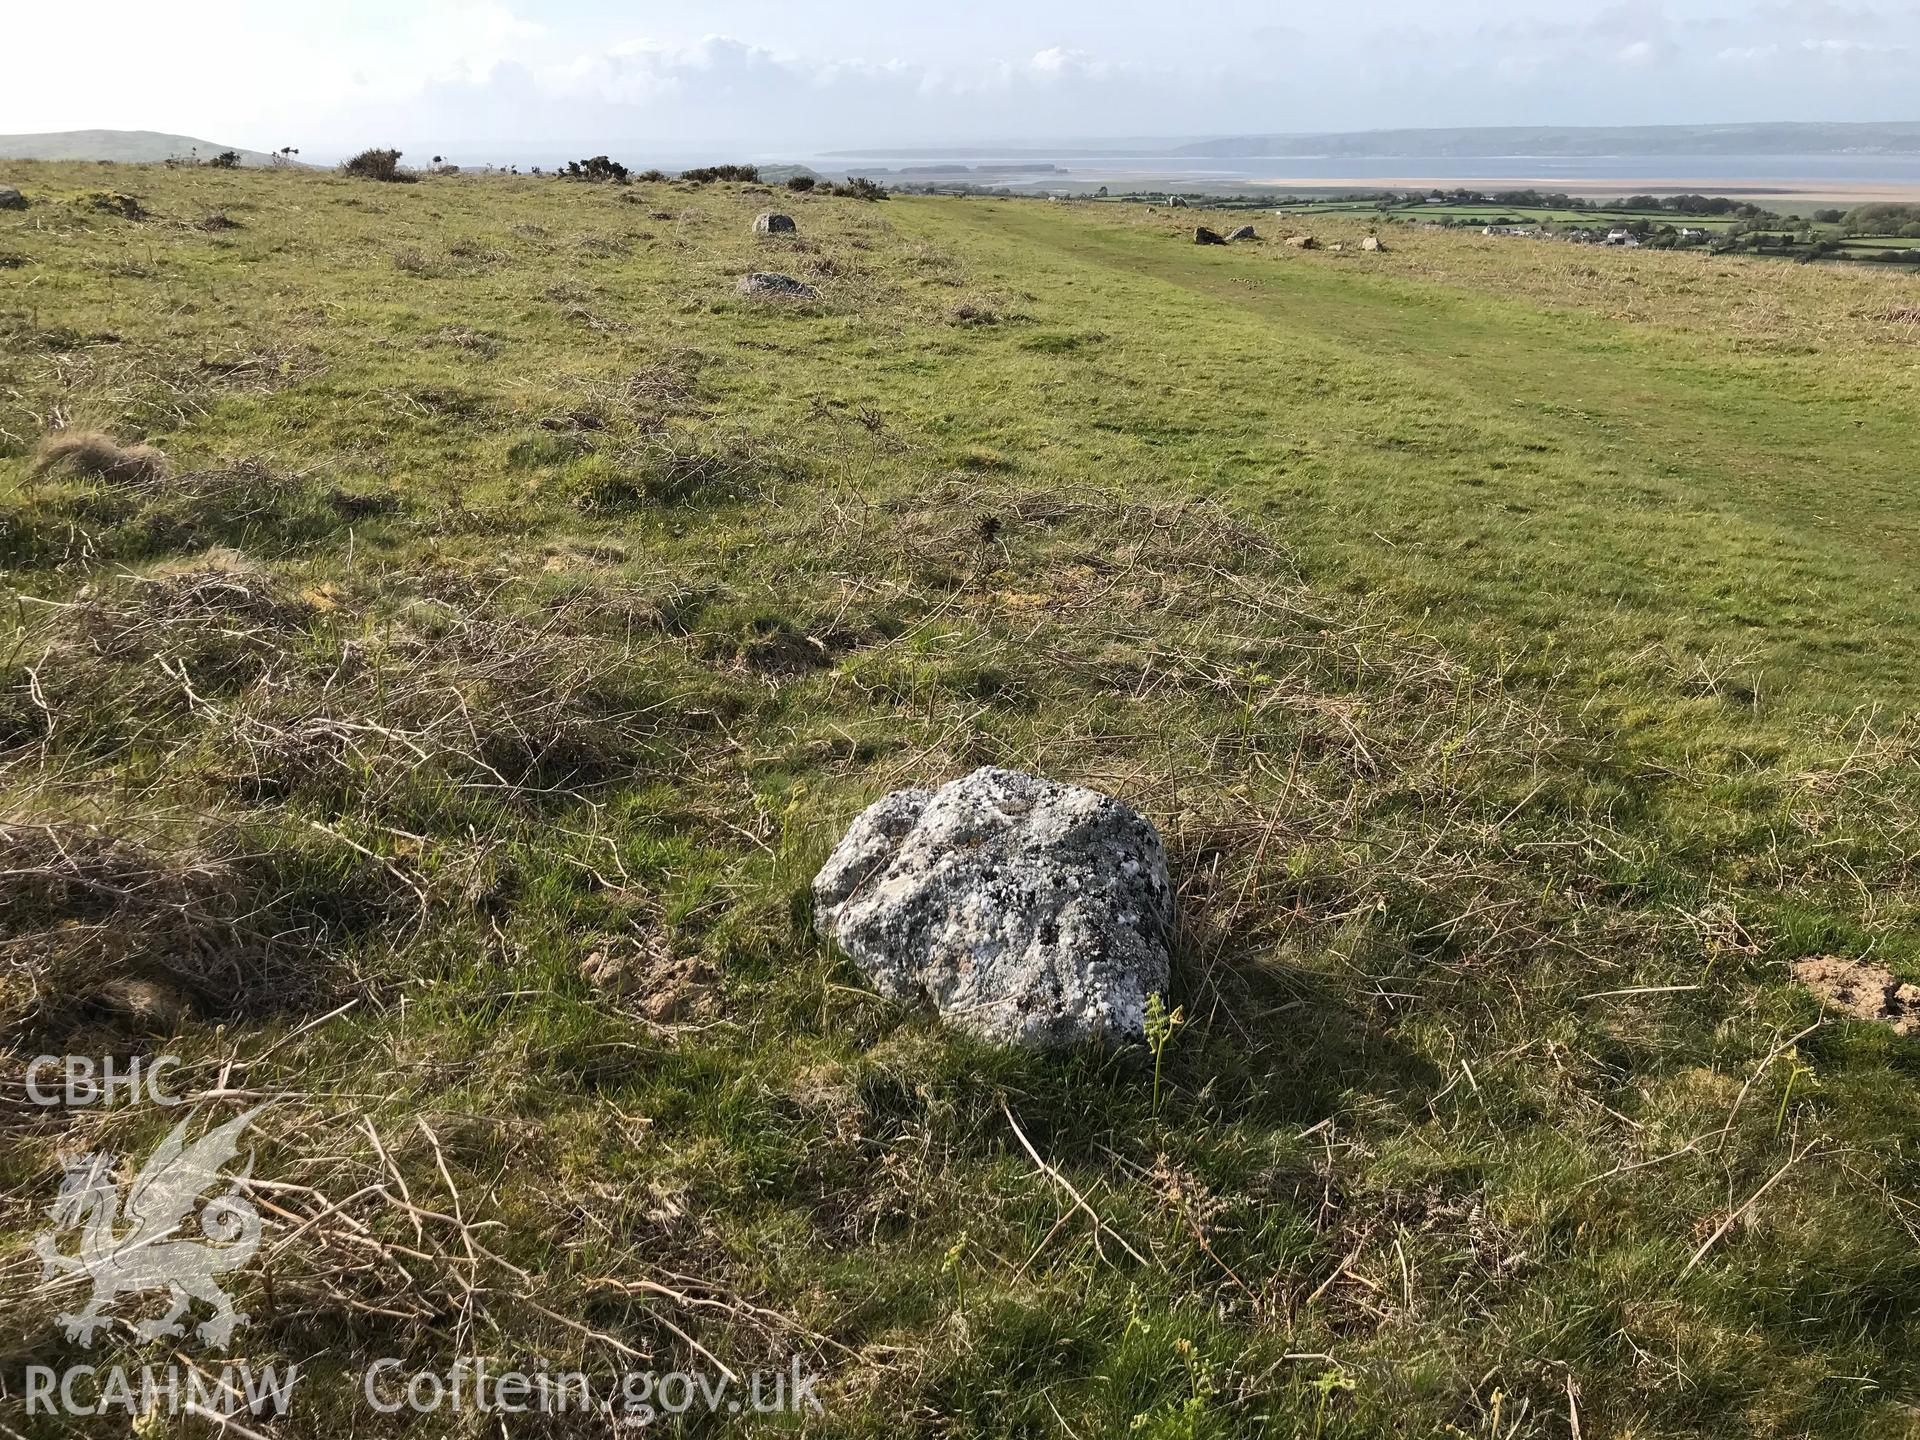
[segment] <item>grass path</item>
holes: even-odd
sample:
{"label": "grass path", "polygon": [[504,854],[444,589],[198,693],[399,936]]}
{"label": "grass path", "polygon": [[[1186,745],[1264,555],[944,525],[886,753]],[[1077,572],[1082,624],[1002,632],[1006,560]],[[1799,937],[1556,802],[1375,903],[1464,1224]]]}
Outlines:
{"label": "grass path", "polygon": [[[1837,374],[1784,355],[1742,352],[1735,336],[1672,336],[1646,325],[1401,275],[1396,258],[1182,247],[1166,228],[1039,206],[970,204],[906,213],[933,233],[963,233],[1017,279],[1043,257],[1087,304],[1090,323],[1145,321],[1166,375],[1186,383],[1128,395],[1180,437],[1202,479],[1234,489],[1246,503],[1275,512],[1306,556],[1455,621],[1455,633],[1492,629],[1503,647],[1582,646],[1596,675],[1647,645],[1749,657],[1767,693],[1788,690],[1797,710],[1844,715],[1857,706],[1911,701],[1920,677],[1902,638],[1920,621],[1920,597],[1899,579],[1914,558],[1920,515],[1911,490],[1911,378]],[[1179,423],[1192,391],[1216,386],[1230,399],[1204,427]],[[1239,448],[1225,476],[1217,458],[1223,437]]]}

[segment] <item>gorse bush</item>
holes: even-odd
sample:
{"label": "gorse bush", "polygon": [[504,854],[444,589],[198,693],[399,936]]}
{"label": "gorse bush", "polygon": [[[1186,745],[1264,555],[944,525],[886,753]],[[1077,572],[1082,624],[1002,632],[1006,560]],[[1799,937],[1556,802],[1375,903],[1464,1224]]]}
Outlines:
{"label": "gorse bush", "polygon": [[397,149],[367,148],[345,162],[342,169],[349,175],[383,182],[410,183],[418,179],[414,173],[400,169],[398,162],[402,153]]}
{"label": "gorse bush", "polygon": [[626,183],[629,178],[629,171],[627,167],[603,154],[586,159],[569,161],[559,174],[562,179],[575,179],[601,183]]}
{"label": "gorse bush", "polygon": [[758,183],[761,178],[757,165],[728,165],[698,168],[683,171],[680,178],[695,183],[706,183],[716,181],[729,181],[751,183]]}
{"label": "gorse bush", "polygon": [[809,175],[800,174],[790,177],[786,183],[788,190],[802,193],[812,191],[816,184],[816,177]]}

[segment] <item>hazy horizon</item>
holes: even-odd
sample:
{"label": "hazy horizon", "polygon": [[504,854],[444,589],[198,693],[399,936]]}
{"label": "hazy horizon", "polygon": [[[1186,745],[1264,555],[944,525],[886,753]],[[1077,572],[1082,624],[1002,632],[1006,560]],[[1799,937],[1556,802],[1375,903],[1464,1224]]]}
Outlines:
{"label": "hazy horizon", "polygon": [[171,7],[162,13],[121,0],[89,0],[9,17],[19,54],[54,53],[79,30],[92,36],[85,86],[57,67],[18,67],[0,101],[0,132],[101,128],[165,130],[256,148],[338,153],[368,143],[521,154],[620,144],[667,155],[730,145],[818,154],[837,149],[1028,143],[1110,145],[1133,139],[1422,127],[1713,124],[1747,119],[1886,122],[1909,118],[1912,65],[1920,51],[1920,4],[1879,0],[1741,4],[1672,0],[1546,5],[1533,0],[1466,0],[1441,14],[1409,0],[1383,0],[1272,20],[1271,6],[1230,0],[1197,14],[1134,2],[990,0],[953,15],[907,13],[866,0],[798,8],[748,0],[677,6],[449,0],[387,5],[350,0],[325,10],[263,10],[236,0]]}

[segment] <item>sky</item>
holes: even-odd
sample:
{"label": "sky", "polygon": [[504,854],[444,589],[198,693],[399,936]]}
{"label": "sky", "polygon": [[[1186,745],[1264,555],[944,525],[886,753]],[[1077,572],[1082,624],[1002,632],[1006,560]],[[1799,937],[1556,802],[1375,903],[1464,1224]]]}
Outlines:
{"label": "sky", "polygon": [[[72,0],[60,5],[0,0],[0,25],[14,60],[0,89],[0,134],[98,127],[161,130],[265,151],[289,144],[320,160],[376,143],[473,160],[606,151],[631,162],[852,147],[1504,124],[1564,125],[1920,119],[1920,0],[1368,0],[1288,5],[1266,0],[990,0],[938,7],[899,0],[293,0]],[[76,38],[85,42],[84,66],[18,63],[34,55],[73,55]]]}

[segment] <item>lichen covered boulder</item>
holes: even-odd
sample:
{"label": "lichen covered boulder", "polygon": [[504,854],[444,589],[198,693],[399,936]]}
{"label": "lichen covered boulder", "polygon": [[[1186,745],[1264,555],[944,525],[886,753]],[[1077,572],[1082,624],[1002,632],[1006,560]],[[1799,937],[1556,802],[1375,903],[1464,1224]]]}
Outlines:
{"label": "lichen covered boulder", "polygon": [[793,218],[785,214],[774,212],[766,212],[757,216],[753,225],[754,232],[758,234],[797,234],[797,226]]}
{"label": "lichen covered boulder", "polygon": [[739,293],[750,298],[812,299],[817,295],[814,288],[791,276],[773,272],[752,272],[742,277],[738,286]]}
{"label": "lichen covered boulder", "polygon": [[1163,846],[1153,824],[1128,806],[1095,791],[1004,769],[984,768],[938,789],[895,791],[858,816],[814,881],[816,928],[854,959],[881,993],[896,1000],[927,1000],[947,1022],[990,1041],[1033,1049],[1060,1049],[1091,1041],[1117,1043],[1142,1037],[1147,997],[1166,988],[1175,908]]}

